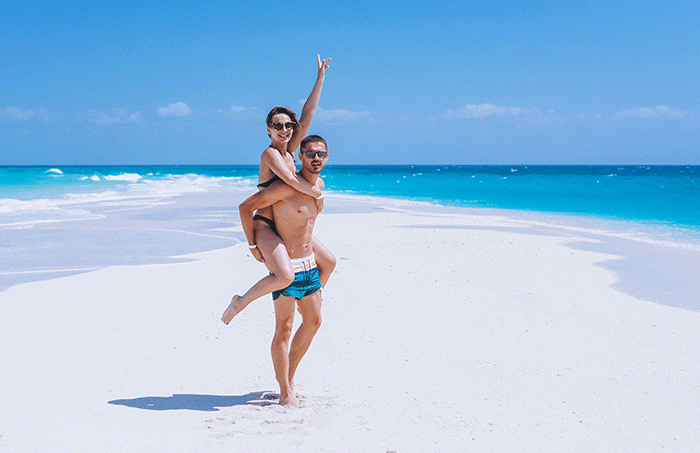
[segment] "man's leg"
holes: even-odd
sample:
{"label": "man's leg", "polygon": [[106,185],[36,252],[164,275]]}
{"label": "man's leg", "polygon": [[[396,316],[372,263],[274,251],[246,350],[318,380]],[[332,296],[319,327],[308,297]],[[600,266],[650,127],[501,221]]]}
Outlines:
{"label": "man's leg", "polygon": [[300,404],[293,392],[289,380],[290,361],[289,352],[289,345],[293,324],[296,298],[281,296],[274,301],[276,321],[276,326],[271,348],[272,359],[276,377],[280,387],[280,404],[289,407],[300,407]]}
{"label": "man's leg", "polygon": [[293,394],[293,380],[295,372],[301,360],[307,351],[313,338],[321,325],[321,307],[322,303],[321,290],[319,290],[314,293],[299,300],[297,304],[299,311],[302,316],[302,322],[294,336],[288,356],[288,381],[290,390]]}

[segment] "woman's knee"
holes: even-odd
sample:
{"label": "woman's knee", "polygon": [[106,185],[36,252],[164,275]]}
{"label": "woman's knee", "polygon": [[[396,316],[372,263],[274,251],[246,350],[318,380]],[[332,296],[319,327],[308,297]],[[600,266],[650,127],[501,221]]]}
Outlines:
{"label": "woman's knee", "polygon": [[278,270],[274,275],[278,283],[279,289],[283,289],[291,285],[294,280],[294,274],[292,269],[283,269]]}
{"label": "woman's knee", "polygon": [[335,267],[337,262],[336,258],[333,254],[329,252],[327,259],[328,263],[328,267],[331,272]]}
{"label": "woman's knee", "polygon": [[336,264],[336,258],[331,252],[326,249],[318,251],[314,250],[317,262],[321,268],[325,271],[331,272],[335,268]]}
{"label": "woman's knee", "polygon": [[278,289],[282,289],[287,287],[293,282],[295,275],[289,258],[286,249],[282,246],[266,257],[268,269],[274,277],[277,282]]}

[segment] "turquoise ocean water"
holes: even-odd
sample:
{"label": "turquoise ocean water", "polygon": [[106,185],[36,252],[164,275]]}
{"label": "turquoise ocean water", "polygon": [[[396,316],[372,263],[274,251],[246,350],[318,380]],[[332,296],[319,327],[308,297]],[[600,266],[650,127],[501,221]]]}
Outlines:
{"label": "turquoise ocean water", "polygon": [[326,171],[326,184],[334,189],[372,195],[415,199],[444,205],[457,206],[523,210],[596,216],[622,220],[634,220],[700,229],[700,167],[696,166],[377,166],[345,166],[333,167]]}
{"label": "turquoise ocean water", "polygon": [[[350,194],[402,198],[452,206],[478,207],[564,213],[663,224],[700,230],[700,166],[362,166],[329,166],[323,172],[328,190]],[[0,167],[0,225],[32,220],[32,216],[51,218],[51,214],[60,215],[55,203],[46,203],[46,213],[35,200],[88,199],[90,195],[96,200],[109,196],[115,198],[133,196],[140,192],[144,196],[171,195],[180,192],[212,191],[227,187],[255,188],[256,166],[109,166],[105,167]]]}
{"label": "turquoise ocean water", "polygon": [[[257,166],[60,166],[56,167],[0,167],[0,290],[20,281],[33,280],[37,276],[94,269],[108,265],[162,262],[175,255],[228,246],[240,240],[240,235],[224,231],[238,222],[236,200],[255,191]],[[636,230],[645,228],[666,240],[680,240],[700,246],[700,166],[329,166],[324,171],[327,191],[345,196],[373,196],[414,200],[449,206],[502,209],[572,215],[583,220],[615,221]],[[184,206],[176,203],[177,199],[188,199]]]}

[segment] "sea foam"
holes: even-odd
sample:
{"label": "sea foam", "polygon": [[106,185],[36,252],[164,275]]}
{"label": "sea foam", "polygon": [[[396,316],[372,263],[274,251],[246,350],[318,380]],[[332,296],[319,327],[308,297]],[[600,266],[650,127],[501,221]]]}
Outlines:
{"label": "sea foam", "polygon": [[[211,176],[194,174],[176,175],[153,175],[144,177],[137,173],[125,172],[101,175],[69,174],[62,175],[61,183],[41,186],[42,190],[36,189],[38,197],[25,199],[10,197],[0,199],[0,227],[9,228],[15,227],[19,228],[36,223],[54,222],[100,218],[103,211],[142,209],[160,205],[182,195],[234,189],[253,193],[255,189],[255,179],[243,177]],[[57,170],[50,173],[42,172],[50,176],[58,176]]]}
{"label": "sea foam", "polygon": [[136,182],[144,178],[138,174],[128,173],[124,173],[120,175],[110,175],[104,176],[104,179],[111,181],[117,181]]}

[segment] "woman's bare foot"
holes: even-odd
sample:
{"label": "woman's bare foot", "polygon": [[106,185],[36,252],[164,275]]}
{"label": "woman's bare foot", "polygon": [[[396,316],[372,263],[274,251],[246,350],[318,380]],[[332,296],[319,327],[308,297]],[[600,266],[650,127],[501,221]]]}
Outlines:
{"label": "woman's bare foot", "polygon": [[237,303],[240,299],[242,297],[238,295],[234,295],[232,299],[230,304],[222,315],[221,319],[227,326],[233,318],[237,315],[239,311],[239,306],[238,308]]}

